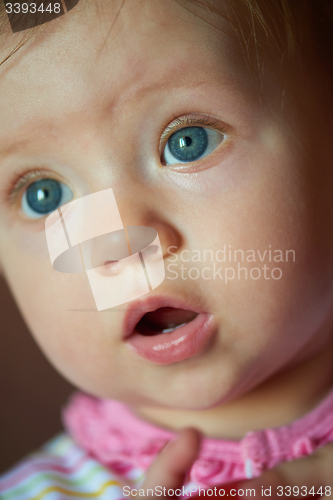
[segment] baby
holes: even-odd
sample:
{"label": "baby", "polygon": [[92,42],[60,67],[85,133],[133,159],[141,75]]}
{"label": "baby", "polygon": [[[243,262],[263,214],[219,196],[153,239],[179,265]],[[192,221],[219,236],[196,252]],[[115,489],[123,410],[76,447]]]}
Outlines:
{"label": "baby", "polygon": [[[276,465],[310,455],[333,439],[333,268],[332,61],[331,24],[333,8],[325,1],[163,0],[100,0],[93,2],[82,0],[72,11],[32,32],[11,34],[9,26],[2,28],[1,61],[22,44],[0,67],[0,163],[1,173],[0,236],[0,269],[32,334],[54,367],[83,392],[75,395],[64,413],[65,432],[0,480],[1,499],[120,498],[138,494],[159,495],[159,488],[178,488],[176,495],[185,497],[216,486],[258,476]],[[165,279],[156,289],[127,303],[97,312],[86,273],[60,273],[52,268],[45,233],[46,216],[71,201],[112,188],[124,226],[146,226],[157,230],[164,260]],[[331,494],[327,483],[311,491],[299,483],[299,495]],[[115,275],[120,262],[104,262]],[[281,485],[271,496],[288,495]],[[161,450],[180,431],[179,441]]]}

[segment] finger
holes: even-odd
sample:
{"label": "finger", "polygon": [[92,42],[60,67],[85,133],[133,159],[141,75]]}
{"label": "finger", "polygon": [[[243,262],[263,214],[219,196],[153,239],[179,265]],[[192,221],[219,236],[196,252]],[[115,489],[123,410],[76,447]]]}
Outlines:
{"label": "finger", "polygon": [[156,486],[168,489],[172,489],[181,488],[184,482],[186,474],[198,455],[200,447],[201,437],[200,433],[196,429],[188,428],[181,431],[176,438],[167,444],[150,467],[147,473],[146,478],[141,488],[145,490],[150,489],[153,491]]}
{"label": "finger", "polygon": [[268,495],[263,495],[263,491],[267,489],[267,494],[271,491],[271,499],[277,499],[289,496],[293,498],[310,496],[314,500],[317,495],[321,495],[323,499],[333,498],[332,494],[333,488],[333,444],[329,444],[319,449],[312,455],[308,457],[284,463],[273,469],[265,472],[263,475],[256,479],[239,483],[239,487],[246,488],[254,488],[256,492],[256,497],[264,498]]}

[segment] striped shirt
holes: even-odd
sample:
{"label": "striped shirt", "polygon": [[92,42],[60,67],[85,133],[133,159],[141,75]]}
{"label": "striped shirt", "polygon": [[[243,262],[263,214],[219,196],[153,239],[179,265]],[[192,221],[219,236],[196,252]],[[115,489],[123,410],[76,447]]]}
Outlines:
{"label": "striped shirt", "polygon": [[[47,443],[38,451],[30,455],[19,463],[15,467],[0,478],[0,500],[64,500],[87,499],[112,500],[131,498],[130,492],[136,493],[132,489],[139,489],[144,479],[145,472],[138,468],[133,468],[126,473],[126,479],[110,470],[97,461],[88,453],[77,445],[68,434],[62,433]],[[194,485],[193,483],[188,483],[183,492],[190,492]]]}

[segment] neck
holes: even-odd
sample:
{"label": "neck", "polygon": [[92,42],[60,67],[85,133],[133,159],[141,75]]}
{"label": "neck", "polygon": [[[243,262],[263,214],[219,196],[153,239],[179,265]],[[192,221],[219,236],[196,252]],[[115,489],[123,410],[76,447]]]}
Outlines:
{"label": "neck", "polygon": [[222,405],[217,406],[208,410],[192,411],[169,408],[159,408],[146,406],[136,407],[132,409],[138,416],[156,425],[173,430],[179,430],[185,427],[195,427],[207,437],[236,440],[242,439],[247,432],[286,425],[302,417],[320,403],[333,386],[333,340],[331,343],[314,356],[272,377],[250,392],[238,399]]}

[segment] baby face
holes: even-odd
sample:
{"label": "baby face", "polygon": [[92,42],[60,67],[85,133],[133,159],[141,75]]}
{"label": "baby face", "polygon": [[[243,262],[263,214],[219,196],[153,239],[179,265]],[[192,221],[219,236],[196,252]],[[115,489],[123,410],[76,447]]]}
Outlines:
{"label": "baby face", "polygon": [[[261,87],[249,70],[225,20],[196,7],[171,0],[161,2],[127,0],[118,16],[118,2],[100,2],[99,9],[82,1],[74,11],[49,24],[0,69],[0,147],[1,195],[0,218],[0,262],[4,276],[35,339],[55,367],[76,386],[99,396],[118,399],[134,405],[145,404],[190,409],[207,409],[246,393],[275,373],[321,352],[330,338],[332,292],[332,180],[329,121],[320,110],[328,108],[323,89],[318,93],[316,77],[290,78],[281,105],[282,79],[271,69],[264,74]],[[187,305],[182,308],[210,315],[209,340],[195,354],[161,364],[142,357],[122,336],[129,304],[97,312],[86,275],[58,273],[51,266],[45,235],[46,205],[50,213],[63,203],[112,187],[124,226],[148,226],[157,230],[163,248],[166,276],[163,284],[135,303],[138,309],[152,299],[171,307],[175,300]],[[39,199],[36,181],[41,189],[48,189],[49,200]],[[185,7],[198,10],[199,17]]]}

